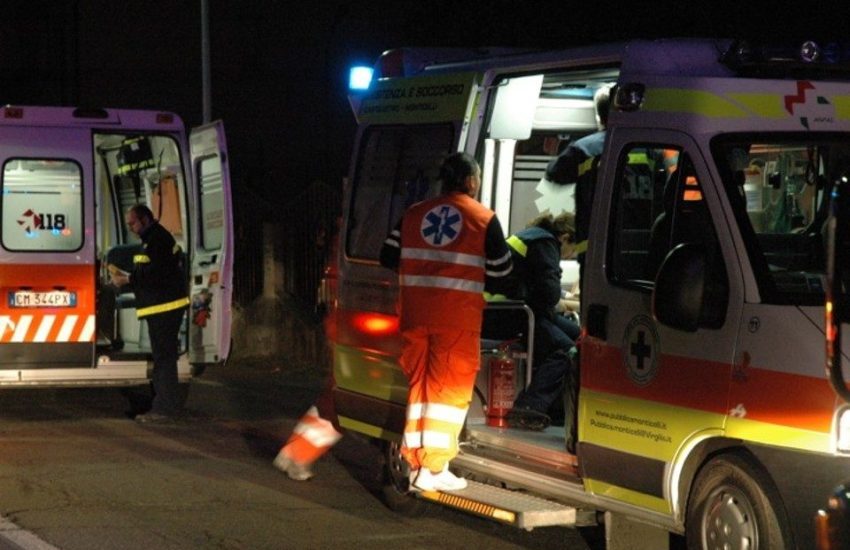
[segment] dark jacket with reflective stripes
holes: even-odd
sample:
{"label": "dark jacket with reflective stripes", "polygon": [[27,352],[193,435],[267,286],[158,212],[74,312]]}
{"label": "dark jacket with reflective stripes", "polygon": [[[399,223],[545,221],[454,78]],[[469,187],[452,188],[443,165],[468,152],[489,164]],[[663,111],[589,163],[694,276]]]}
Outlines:
{"label": "dark jacket with reflective stripes", "polygon": [[575,207],[576,239],[579,254],[585,251],[589,230],[590,215],[596,183],[599,160],[603,150],[605,135],[604,130],[584,137],[571,144],[557,157],[548,164],[546,171],[546,176],[550,181],[561,184],[576,183],[575,196]]}
{"label": "dark jacket with reflective stripes", "polygon": [[133,258],[134,267],[130,275],[130,284],[134,292],[138,317],[140,318],[186,307],[189,303],[183,264],[184,260],[182,252],[170,232],[156,221],[142,231],[140,235],[143,245],[142,252]]}
{"label": "dark jacket with reflective stripes", "polygon": [[524,300],[532,309],[536,317],[553,319],[556,307],[561,297],[560,241],[550,232],[538,227],[530,227],[519,231],[507,240],[513,254],[514,274],[518,282],[519,295],[510,297]]}

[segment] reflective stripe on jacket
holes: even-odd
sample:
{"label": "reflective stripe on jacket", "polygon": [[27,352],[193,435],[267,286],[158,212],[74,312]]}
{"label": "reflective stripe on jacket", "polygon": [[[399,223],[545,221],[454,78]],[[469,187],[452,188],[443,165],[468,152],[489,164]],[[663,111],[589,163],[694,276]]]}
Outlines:
{"label": "reflective stripe on jacket", "polygon": [[134,266],[130,276],[130,284],[135,295],[137,317],[141,318],[187,307],[189,303],[188,293],[186,289],[187,283],[183,262],[183,254],[170,232],[158,223],[155,222],[142,231],[141,237],[143,245],[143,251],[133,257]]}
{"label": "reflective stripe on jacket", "polygon": [[480,332],[484,305],[484,291],[486,258],[485,247],[487,226],[495,214],[467,195],[455,193],[427,200],[413,206],[407,211],[402,221],[399,272],[401,303],[401,329],[419,326],[451,327]]}

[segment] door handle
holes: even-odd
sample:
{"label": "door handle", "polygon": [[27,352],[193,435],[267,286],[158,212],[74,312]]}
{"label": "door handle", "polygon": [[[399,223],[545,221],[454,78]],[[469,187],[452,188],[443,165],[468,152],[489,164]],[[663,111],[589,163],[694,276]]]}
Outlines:
{"label": "door handle", "polygon": [[213,255],[209,260],[203,260],[198,262],[198,265],[202,267],[206,267],[211,265],[216,262],[217,259],[217,255]]}
{"label": "door handle", "polygon": [[607,340],[607,324],[608,306],[601,304],[590,304],[588,308],[587,321],[587,335],[599,338],[603,340]]}

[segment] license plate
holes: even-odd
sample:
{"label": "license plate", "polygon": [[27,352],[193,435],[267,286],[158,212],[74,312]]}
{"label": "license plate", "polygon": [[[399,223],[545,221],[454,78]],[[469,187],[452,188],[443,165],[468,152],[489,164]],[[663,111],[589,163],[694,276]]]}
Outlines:
{"label": "license plate", "polygon": [[71,291],[15,291],[8,294],[9,307],[43,307],[47,308],[60,307],[76,307],[76,293]]}

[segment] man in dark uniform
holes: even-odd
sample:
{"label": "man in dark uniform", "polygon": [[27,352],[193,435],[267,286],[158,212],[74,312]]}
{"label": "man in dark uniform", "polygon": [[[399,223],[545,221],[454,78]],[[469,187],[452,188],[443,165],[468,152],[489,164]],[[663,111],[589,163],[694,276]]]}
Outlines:
{"label": "man in dark uniform", "polygon": [[152,379],[154,398],[150,412],[136,416],[136,420],[143,423],[168,421],[180,413],[182,408],[177,375],[178,335],[184,312],[189,303],[182,265],[182,254],[172,235],[155,219],[150,209],[146,205],[137,204],[128,210],[125,217],[128,228],[140,237],[143,245],[142,252],[133,258],[133,270],[129,273],[112,271],[112,282],[117,286],[129,285],[135,295],[137,317],[147,321],[154,364]]}
{"label": "man in dark uniform", "polygon": [[576,183],[575,194],[576,251],[580,269],[580,281],[583,280],[584,255],[587,248],[587,241],[590,225],[590,215],[596,183],[599,162],[604,146],[613,85],[602,85],[594,95],[598,131],[572,143],[554,159],[549,162],[546,169],[546,178],[550,181],[561,184]]}

